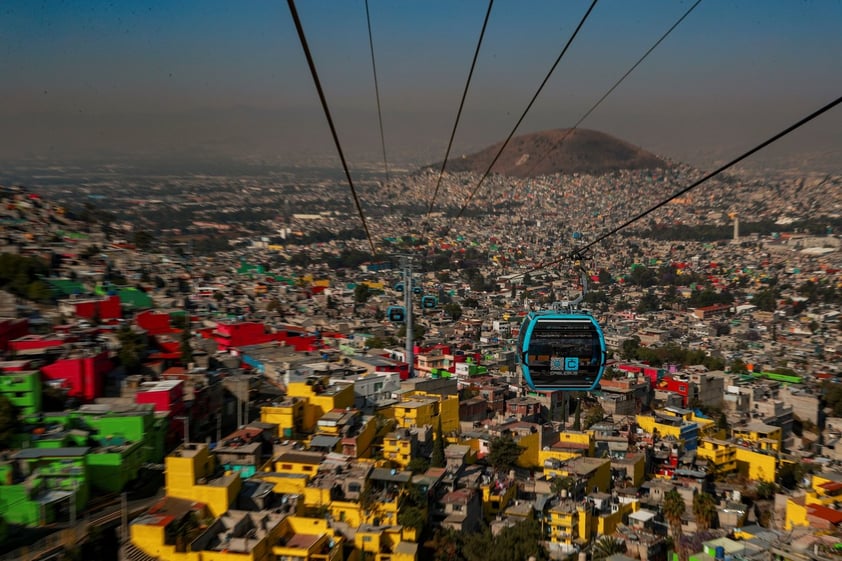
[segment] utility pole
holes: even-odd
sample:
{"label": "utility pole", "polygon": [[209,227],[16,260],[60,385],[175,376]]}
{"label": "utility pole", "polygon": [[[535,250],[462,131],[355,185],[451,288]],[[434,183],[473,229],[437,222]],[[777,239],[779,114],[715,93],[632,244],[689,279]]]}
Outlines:
{"label": "utility pole", "polygon": [[242,402],[240,392],[240,383],[238,378],[234,385],[233,392],[236,402],[235,430],[239,428],[241,424],[242,408]]}
{"label": "utility pole", "polygon": [[413,353],[414,349],[413,332],[412,299],[413,295],[412,276],[412,256],[403,256],[402,259],[404,282],[404,301],[405,315],[406,337],[405,351],[409,377],[413,377],[413,372],[414,358]]}
{"label": "utility pole", "polygon": [[216,440],[218,444],[221,440],[221,429],[222,419],[221,414],[217,413],[216,418]]}
{"label": "utility pole", "polygon": [[70,528],[75,530],[76,520],[76,512],[77,508],[76,504],[77,498],[78,480],[74,478],[73,483],[73,493],[71,497],[70,504]]}
{"label": "utility pole", "polygon": [[128,533],[128,521],[127,498],[127,493],[122,491],[121,496],[121,534],[122,542],[127,542],[129,538]]}
{"label": "utility pole", "polygon": [[181,415],[174,417],[175,419],[182,420],[184,424],[183,427],[183,444],[187,444],[190,440],[189,425],[189,416],[185,415]]}

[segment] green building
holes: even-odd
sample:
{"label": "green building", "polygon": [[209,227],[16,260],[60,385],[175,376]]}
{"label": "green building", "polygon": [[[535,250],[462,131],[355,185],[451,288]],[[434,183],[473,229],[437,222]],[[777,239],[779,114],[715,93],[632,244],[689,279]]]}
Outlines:
{"label": "green building", "polygon": [[40,412],[42,403],[41,379],[39,371],[21,371],[0,374],[0,394],[9,399],[11,403],[20,409],[22,414],[26,415]]}
{"label": "green building", "polygon": [[17,444],[22,448],[48,451],[71,447],[84,447],[87,451],[85,463],[91,487],[103,492],[118,492],[138,477],[144,465],[161,463],[165,455],[165,437],[170,424],[166,414],[156,413],[152,404],[130,405],[88,404],[75,411],[30,415],[24,418],[27,427],[25,432],[19,436]]}
{"label": "green building", "polygon": [[86,446],[73,448],[25,449],[11,455],[10,460],[0,465],[0,509],[8,522],[26,525],[43,525],[70,519],[72,512],[77,512],[87,504],[89,493],[86,459],[89,450]]}

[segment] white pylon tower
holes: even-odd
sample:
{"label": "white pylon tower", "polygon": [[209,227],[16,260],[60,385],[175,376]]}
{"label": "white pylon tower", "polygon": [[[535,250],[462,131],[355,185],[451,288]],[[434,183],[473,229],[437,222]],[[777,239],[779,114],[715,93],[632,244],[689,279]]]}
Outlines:
{"label": "white pylon tower", "polygon": [[404,297],[406,336],[405,353],[408,366],[408,373],[409,377],[413,377],[414,354],[413,319],[412,306],[413,294],[412,271],[412,256],[402,256],[401,259],[403,271]]}

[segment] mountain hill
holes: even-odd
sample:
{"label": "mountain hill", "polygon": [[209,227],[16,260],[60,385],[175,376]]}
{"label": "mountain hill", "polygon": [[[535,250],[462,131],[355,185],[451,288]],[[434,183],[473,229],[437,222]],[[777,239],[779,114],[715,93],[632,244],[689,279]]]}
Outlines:
{"label": "mountain hill", "polygon": [[[492,172],[520,178],[563,173],[584,173],[599,174],[624,169],[649,169],[669,167],[668,163],[651,153],[631,144],[601,132],[585,129],[553,129],[514,137],[494,165]],[[503,143],[497,143],[478,152],[448,161],[447,171],[483,173]]]}

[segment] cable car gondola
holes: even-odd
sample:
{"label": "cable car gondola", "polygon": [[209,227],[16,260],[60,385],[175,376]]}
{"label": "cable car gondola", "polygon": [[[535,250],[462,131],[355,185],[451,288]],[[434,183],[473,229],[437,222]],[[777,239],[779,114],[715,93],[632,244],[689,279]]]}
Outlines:
{"label": "cable car gondola", "polygon": [[387,309],[386,316],[389,320],[395,323],[404,323],[406,320],[406,311],[404,307],[400,306],[389,306]]}
{"label": "cable car gondola", "polygon": [[531,389],[542,390],[592,391],[596,389],[605,369],[607,356],[604,335],[597,321],[590,314],[573,312],[539,311],[528,314],[521,327],[518,345],[518,358],[525,381]]}
{"label": "cable car gondola", "polygon": [[438,305],[438,300],[435,296],[431,295],[424,295],[421,300],[421,305],[423,309],[433,309]]}

